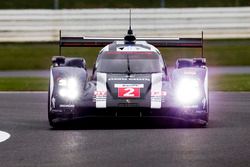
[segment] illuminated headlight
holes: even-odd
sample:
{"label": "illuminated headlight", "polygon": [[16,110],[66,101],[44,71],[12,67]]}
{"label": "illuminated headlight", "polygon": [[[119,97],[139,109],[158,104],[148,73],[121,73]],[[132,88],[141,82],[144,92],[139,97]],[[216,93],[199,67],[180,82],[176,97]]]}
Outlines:
{"label": "illuminated headlight", "polygon": [[198,80],[190,78],[182,78],[177,85],[175,94],[177,102],[181,103],[179,104],[188,105],[195,104],[199,99],[201,96],[201,91],[200,89]]}
{"label": "illuminated headlight", "polygon": [[77,80],[73,78],[68,78],[70,79],[60,79],[58,82],[59,88],[59,92],[58,92],[61,97],[67,98],[71,100],[73,100],[77,98],[78,96],[78,91],[79,91]]}

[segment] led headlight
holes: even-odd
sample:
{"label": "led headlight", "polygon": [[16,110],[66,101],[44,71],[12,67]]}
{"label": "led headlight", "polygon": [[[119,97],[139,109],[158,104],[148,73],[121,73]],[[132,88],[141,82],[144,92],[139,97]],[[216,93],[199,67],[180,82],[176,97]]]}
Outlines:
{"label": "led headlight", "polygon": [[178,102],[184,105],[188,105],[195,104],[199,99],[201,95],[201,91],[200,89],[198,80],[191,78],[182,78],[177,85],[175,93],[176,98],[177,102]]}
{"label": "led headlight", "polygon": [[70,78],[68,79],[60,79],[58,82],[59,88],[59,92],[58,92],[61,97],[67,98],[71,100],[73,100],[77,98],[78,96],[78,84],[76,79],[74,78]]}

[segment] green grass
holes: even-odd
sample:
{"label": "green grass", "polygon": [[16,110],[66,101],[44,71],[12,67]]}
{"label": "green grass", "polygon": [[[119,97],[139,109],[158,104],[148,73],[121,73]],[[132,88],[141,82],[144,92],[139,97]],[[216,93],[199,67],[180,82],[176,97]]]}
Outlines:
{"label": "green grass", "polygon": [[[49,68],[51,64],[51,60],[52,56],[54,56],[58,55],[58,48],[57,44],[53,43],[10,43],[8,44],[0,44],[0,55],[1,59],[0,64],[0,70],[32,70],[47,69]],[[97,55],[100,48],[67,48],[63,50],[63,54],[69,56],[76,56],[85,57],[90,68],[91,67],[92,67]]]}
{"label": "green grass", "polygon": [[[13,78],[5,77],[1,77],[0,80],[0,91],[47,91],[48,87],[48,78],[37,78],[21,77]],[[214,76],[209,78],[209,86],[211,91],[250,91],[250,75],[245,74],[243,75],[222,75]]]}
{"label": "green grass", "polygon": [[[59,0],[60,4],[60,8],[155,8],[160,7],[160,0],[143,0],[143,4],[141,0],[108,0],[102,1],[104,0]],[[207,1],[199,0],[165,0],[165,6],[170,8],[177,7],[218,7],[245,6],[249,6],[250,2],[246,0],[206,0]],[[0,9],[10,9],[14,8],[19,9],[27,8],[29,9],[40,8],[49,9],[53,8],[53,4],[54,0],[43,0],[42,2],[39,0],[2,0],[0,4]]]}
{"label": "green grass", "polygon": [[250,75],[245,74],[237,75],[233,74],[231,75],[221,75],[210,77],[209,83],[210,87],[210,90],[217,91],[250,91]]}
{"label": "green grass", "polygon": [[[34,70],[47,69],[50,67],[51,61],[52,56],[58,55],[58,47],[56,43],[0,43],[0,70]],[[205,42],[204,51],[205,56],[207,60],[209,66],[250,66],[250,39],[239,39],[237,40],[210,40]],[[167,48],[160,49],[160,50],[164,56],[168,66],[173,66],[177,58],[184,57],[200,57],[201,52],[199,49]],[[78,56],[86,58],[88,68],[92,67],[98,53],[101,48],[64,48],[61,53],[66,56]]]}
{"label": "green grass", "polygon": [[47,91],[48,89],[48,79],[46,78],[40,78],[20,77],[14,78],[4,77],[2,78],[1,76],[0,81],[0,91]]}
{"label": "green grass", "polygon": [[[246,40],[222,40],[218,41],[216,40],[206,41],[205,45],[204,46],[204,55],[207,59],[208,66],[250,66],[250,40],[248,39]],[[171,66],[176,60],[179,57],[199,57],[201,53],[199,49],[173,48],[175,49],[160,49],[162,53],[167,61],[167,64]]]}

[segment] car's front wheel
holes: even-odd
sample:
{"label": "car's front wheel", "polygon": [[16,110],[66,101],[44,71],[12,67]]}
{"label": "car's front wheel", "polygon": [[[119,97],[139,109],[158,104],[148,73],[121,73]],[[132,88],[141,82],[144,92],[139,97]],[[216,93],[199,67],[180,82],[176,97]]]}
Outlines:
{"label": "car's front wheel", "polygon": [[206,109],[206,113],[202,114],[199,118],[201,120],[200,123],[200,127],[206,128],[208,126],[209,116],[209,99],[207,102]]}
{"label": "car's front wheel", "polygon": [[54,115],[51,113],[51,105],[50,90],[50,86],[49,84],[48,93],[48,117],[49,125],[54,128],[58,126],[58,123],[54,122],[53,123],[53,119],[55,119]]}

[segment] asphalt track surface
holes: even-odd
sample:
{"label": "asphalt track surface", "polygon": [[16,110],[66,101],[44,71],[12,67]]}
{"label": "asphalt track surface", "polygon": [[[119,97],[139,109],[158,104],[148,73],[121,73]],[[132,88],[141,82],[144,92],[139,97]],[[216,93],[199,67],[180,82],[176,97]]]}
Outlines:
{"label": "asphalt track surface", "polygon": [[[49,77],[49,70],[25,70],[23,71],[0,71],[0,77],[45,77],[43,78]],[[209,75],[229,74],[250,74],[250,66],[236,66],[232,67],[209,67]],[[88,69],[89,76],[92,72],[92,69]],[[173,67],[169,67],[171,68],[168,68],[170,72],[173,70]]]}
{"label": "asphalt track surface", "polygon": [[0,93],[0,130],[10,133],[11,137],[7,140],[0,143],[0,167],[9,167],[22,166],[26,167],[45,166],[56,166],[60,167],[69,166],[75,167],[80,166],[92,167],[93,166],[141,166],[145,167],[150,166],[161,166],[176,167],[180,166],[199,167],[219,167],[223,166],[230,167],[245,167],[250,165],[250,93],[242,93],[210,92],[210,122],[208,128],[195,128],[185,123],[166,119],[156,120],[96,120],[86,120],[73,124],[68,124],[69,128],[64,128],[57,130],[51,129],[47,121],[47,94],[42,92],[40,93],[30,93]]}

